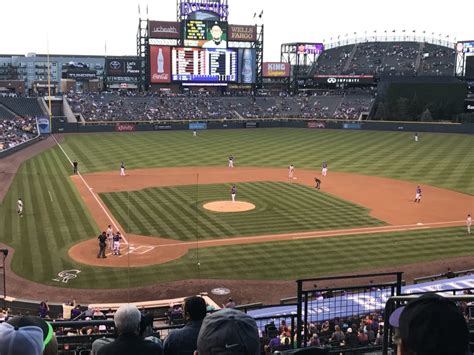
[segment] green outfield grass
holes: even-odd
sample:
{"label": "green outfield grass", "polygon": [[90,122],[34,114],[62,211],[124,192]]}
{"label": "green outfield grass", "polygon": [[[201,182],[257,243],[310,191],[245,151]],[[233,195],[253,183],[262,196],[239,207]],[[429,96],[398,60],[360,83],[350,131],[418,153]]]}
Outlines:
{"label": "green outfield grass", "polygon": [[238,200],[256,204],[256,209],[247,212],[235,213],[218,213],[207,211],[201,207],[204,203],[219,200],[229,200],[231,184],[215,185],[195,185],[146,189],[138,191],[100,194],[102,199],[128,233],[152,236],[163,236],[177,240],[188,241],[199,239],[213,239],[237,236],[287,233],[301,231],[324,230],[383,225],[384,223],[368,216],[369,210],[349,203],[318,191],[313,188],[296,184],[277,182],[238,183]]}
{"label": "green outfield grass", "polygon": [[[71,135],[65,137],[64,148],[71,159],[78,159],[81,172],[117,170],[123,159],[128,169],[151,167],[180,166],[226,166],[228,154],[236,156],[236,166],[287,167],[291,162],[296,168],[319,169],[322,160],[328,161],[330,171],[344,171],[370,175],[384,176],[438,186],[474,195],[473,175],[474,167],[473,153],[474,139],[468,135],[420,134],[420,142],[414,143],[412,133],[395,132],[329,131],[300,129],[261,129],[257,130],[202,131],[194,138],[191,132],[166,132]],[[56,147],[22,164],[0,208],[0,240],[16,249],[12,262],[13,271],[30,280],[58,285],[51,281],[59,271],[77,267],[83,270],[76,282],[67,287],[121,287],[174,279],[196,278],[195,255],[191,254],[180,260],[162,266],[130,270],[131,282],[123,277],[123,270],[92,268],[72,262],[67,255],[68,249],[78,242],[95,236],[103,226],[97,226],[90,216],[69,178],[72,169],[60,149]],[[331,266],[322,266],[320,256],[333,261],[334,272],[350,266],[354,271],[383,265],[439,259],[451,256],[472,254],[472,240],[463,238],[462,228],[455,229],[393,235],[381,235],[379,239],[367,235],[361,244],[358,252],[351,243],[353,236],[326,240],[332,244],[341,241],[337,250],[320,251],[320,245],[305,240],[303,248],[300,244],[237,246],[199,251],[202,258],[207,257],[214,268],[207,269],[205,259],[201,265],[201,277],[243,278],[266,278],[272,268],[262,254],[270,249],[273,260],[286,256],[287,260],[297,258],[295,263],[311,269],[292,267],[282,271],[287,279],[327,273]],[[254,258],[243,275],[234,255]],[[25,204],[25,217],[20,219],[15,212],[16,200],[21,195]],[[396,247],[400,254],[395,255],[391,250]],[[359,264],[352,264],[356,258]]]}

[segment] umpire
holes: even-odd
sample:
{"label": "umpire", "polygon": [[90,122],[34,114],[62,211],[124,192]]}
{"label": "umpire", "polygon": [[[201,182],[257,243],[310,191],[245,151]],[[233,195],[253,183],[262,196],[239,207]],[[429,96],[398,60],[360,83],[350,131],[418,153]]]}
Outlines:
{"label": "umpire", "polygon": [[106,258],[105,254],[107,237],[105,230],[103,233],[98,236],[99,244],[99,253],[97,257],[98,258]]}

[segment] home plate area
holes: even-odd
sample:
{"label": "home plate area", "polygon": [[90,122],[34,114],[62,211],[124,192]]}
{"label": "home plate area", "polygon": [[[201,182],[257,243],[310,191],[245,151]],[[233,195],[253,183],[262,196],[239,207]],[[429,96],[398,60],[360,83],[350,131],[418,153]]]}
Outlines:
{"label": "home plate area", "polygon": [[[121,253],[122,254],[117,257],[122,257],[129,254],[143,255],[155,249],[155,246],[139,245],[129,244],[125,244],[120,246]],[[111,253],[107,255],[112,255],[112,253]]]}

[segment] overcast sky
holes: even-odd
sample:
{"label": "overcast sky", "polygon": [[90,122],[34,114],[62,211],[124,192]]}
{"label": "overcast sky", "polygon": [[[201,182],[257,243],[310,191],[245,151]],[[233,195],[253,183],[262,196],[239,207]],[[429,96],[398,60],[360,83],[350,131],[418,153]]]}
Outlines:
{"label": "overcast sky", "polygon": [[[309,0],[229,0],[230,13],[229,22],[235,24],[254,24],[253,13],[264,10],[265,39],[264,58],[267,61],[279,60],[281,44],[287,42],[320,42],[339,35],[344,39],[346,33],[373,34],[375,29],[379,35],[385,30],[394,30],[420,33],[425,30],[428,35],[434,32],[437,39],[440,33],[445,40],[448,34],[451,40],[474,40],[474,29],[472,18],[474,11],[474,0],[457,0],[440,5],[436,2],[425,0],[399,0],[395,1],[379,0],[329,0],[325,1]],[[47,37],[49,37],[49,53],[60,54],[104,55],[106,41],[108,55],[136,55],[136,36],[138,21],[138,3],[144,18],[147,3],[149,19],[171,21],[176,20],[176,0],[81,0],[77,1],[65,0],[3,0],[1,4],[0,35],[0,54],[25,54],[29,52],[47,53]]]}

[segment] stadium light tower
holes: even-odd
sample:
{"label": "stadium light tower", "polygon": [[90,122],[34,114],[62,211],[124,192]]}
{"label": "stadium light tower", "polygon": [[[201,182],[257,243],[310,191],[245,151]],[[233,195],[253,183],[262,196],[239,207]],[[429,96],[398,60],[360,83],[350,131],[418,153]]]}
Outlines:
{"label": "stadium light tower", "polygon": [[7,249],[0,249],[0,252],[3,253],[2,267],[3,269],[3,308],[6,308],[6,271],[5,262],[7,255],[8,257],[9,250]]}

